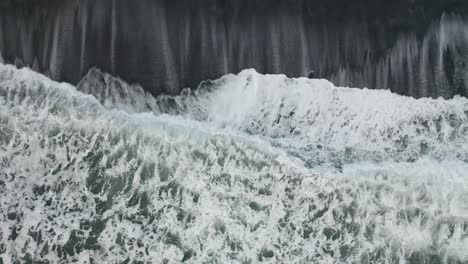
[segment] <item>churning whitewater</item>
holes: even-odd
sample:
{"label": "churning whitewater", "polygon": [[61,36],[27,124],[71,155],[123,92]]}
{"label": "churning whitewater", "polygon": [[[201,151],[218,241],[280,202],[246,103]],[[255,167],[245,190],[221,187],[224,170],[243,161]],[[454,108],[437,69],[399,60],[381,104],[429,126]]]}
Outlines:
{"label": "churning whitewater", "polygon": [[290,79],[283,75],[262,75],[250,70],[202,83],[196,91],[186,89],[178,96],[152,97],[141,88],[93,68],[77,86],[55,82],[30,70],[0,65],[0,263],[180,263],[329,263],[468,263],[468,99],[459,97],[452,99],[415,99],[377,90],[340,88],[325,80],[301,78]]}

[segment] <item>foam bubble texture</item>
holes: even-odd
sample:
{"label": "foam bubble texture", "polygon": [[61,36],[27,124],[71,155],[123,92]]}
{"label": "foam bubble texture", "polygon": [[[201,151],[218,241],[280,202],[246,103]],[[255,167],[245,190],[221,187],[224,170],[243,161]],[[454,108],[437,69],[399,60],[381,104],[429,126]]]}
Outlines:
{"label": "foam bubble texture", "polygon": [[[324,80],[288,79],[283,76],[263,76],[249,70],[203,84],[196,92],[186,91],[180,96],[152,98],[131,90],[122,80],[117,83],[109,75],[106,82],[91,78],[76,87],[54,82],[29,70],[0,65],[0,257],[4,263],[66,263],[74,261],[80,263],[202,263],[461,263],[467,262],[468,235],[467,122],[468,101],[462,97],[451,100],[415,99],[393,95],[389,92],[339,88]],[[106,75],[95,71],[96,76]]]}

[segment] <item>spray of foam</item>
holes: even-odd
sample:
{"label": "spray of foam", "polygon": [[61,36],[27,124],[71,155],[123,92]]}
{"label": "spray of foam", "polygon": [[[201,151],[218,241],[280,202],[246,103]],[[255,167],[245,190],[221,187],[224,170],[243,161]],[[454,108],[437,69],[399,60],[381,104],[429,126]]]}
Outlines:
{"label": "spray of foam", "polygon": [[395,95],[388,92],[339,88],[324,80],[290,79],[280,75],[262,75],[250,70],[202,84],[197,91],[186,90],[180,96],[151,98],[139,86],[130,86],[121,80],[94,69],[77,87],[56,83],[29,70],[0,65],[0,257],[5,263],[35,261],[92,263],[96,262],[147,262],[168,263],[189,262],[252,263],[256,262],[345,263],[462,263],[467,261],[468,232],[467,124],[468,100],[460,97],[452,100],[414,99]]}

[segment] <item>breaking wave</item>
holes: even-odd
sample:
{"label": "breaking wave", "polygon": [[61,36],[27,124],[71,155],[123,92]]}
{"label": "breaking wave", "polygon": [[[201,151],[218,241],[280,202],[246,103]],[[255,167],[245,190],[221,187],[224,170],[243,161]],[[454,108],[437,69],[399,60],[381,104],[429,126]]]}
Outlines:
{"label": "breaking wave", "polygon": [[468,257],[468,99],[459,97],[452,99],[414,99],[382,91],[336,87],[326,80],[289,79],[281,75],[261,75],[252,70],[202,83],[196,91],[185,89],[180,96],[151,97],[141,88],[94,69],[76,86],[55,82],[29,70],[0,65],[0,259],[5,263],[148,263],[254,263],[262,261],[270,263],[467,263]]}

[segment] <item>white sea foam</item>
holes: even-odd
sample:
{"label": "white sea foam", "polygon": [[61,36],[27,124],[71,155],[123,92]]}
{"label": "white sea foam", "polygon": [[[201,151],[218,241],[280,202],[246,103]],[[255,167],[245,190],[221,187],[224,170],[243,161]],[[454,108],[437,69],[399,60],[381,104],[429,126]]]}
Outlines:
{"label": "white sea foam", "polygon": [[250,70],[202,84],[197,91],[185,91],[181,96],[152,98],[137,87],[96,71],[76,87],[66,84],[59,84],[29,70],[0,65],[0,257],[5,261],[48,260],[52,262],[97,262],[140,261],[177,263],[183,260],[188,262],[253,263],[261,261],[269,263],[382,263],[467,262],[468,257],[463,249],[468,247],[468,189],[467,122],[468,100],[463,97],[450,100],[414,99],[385,92],[335,87],[326,80],[290,79],[280,75],[262,75]]}

